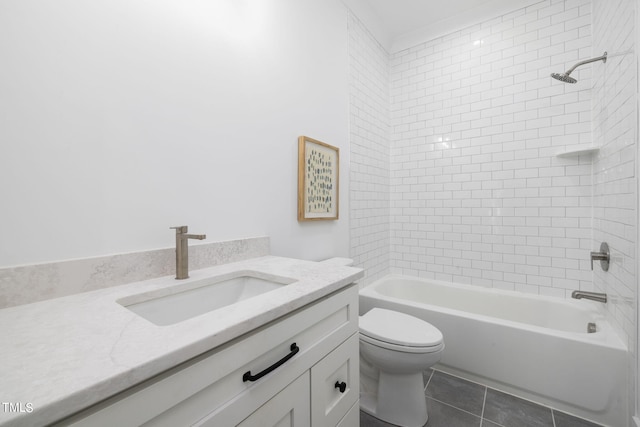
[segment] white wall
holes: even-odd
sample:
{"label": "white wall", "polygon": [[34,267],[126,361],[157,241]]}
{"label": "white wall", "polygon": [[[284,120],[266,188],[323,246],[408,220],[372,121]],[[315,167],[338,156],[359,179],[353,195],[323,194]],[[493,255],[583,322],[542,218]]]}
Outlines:
{"label": "white wall", "polygon": [[[0,267],[173,246],[173,225],[189,225],[192,232],[207,234],[209,242],[269,234],[274,254],[314,259],[348,254],[349,182],[347,48],[346,10],[340,1],[287,0],[149,1],[142,0],[84,1],[7,0],[0,3],[0,192]],[[299,224],[296,220],[297,137],[304,134],[341,148],[341,215],[338,221]]]}
{"label": "white wall", "polygon": [[591,144],[590,67],[581,68],[573,74],[580,81],[572,86],[550,78],[550,72],[563,72],[577,61],[591,56],[591,3],[587,0],[566,2],[540,2],[394,54],[391,58],[392,145],[391,158],[391,272],[563,297],[575,289],[590,289],[589,251],[591,247],[591,157],[556,158],[563,150]]}

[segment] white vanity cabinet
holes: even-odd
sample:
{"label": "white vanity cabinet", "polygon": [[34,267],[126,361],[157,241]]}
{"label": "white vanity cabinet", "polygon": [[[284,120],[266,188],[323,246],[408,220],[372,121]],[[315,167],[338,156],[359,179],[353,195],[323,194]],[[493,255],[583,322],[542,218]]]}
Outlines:
{"label": "white vanity cabinet", "polygon": [[294,426],[304,426],[309,425],[310,404],[309,395],[310,384],[309,375],[305,373],[281,391],[241,422],[238,427],[252,427],[275,426],[281,427]]}
{"label": "white vanity cabinet", "polygon": [[[359,424],[358,294],[357,285],[351,285],[210,351],[58,423],[64,425],[97,427],[102,426],[241,426],[354,427]],[[248,380],[273,367],[278,361],[282,364],[255,381]]]}

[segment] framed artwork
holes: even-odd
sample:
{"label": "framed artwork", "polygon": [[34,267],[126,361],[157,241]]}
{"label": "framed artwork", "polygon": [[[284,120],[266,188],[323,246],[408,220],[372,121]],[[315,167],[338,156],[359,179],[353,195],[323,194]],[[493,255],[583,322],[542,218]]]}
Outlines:
{"label": "framed artwork", "polygon": [[298,221],[329,220],[337,220],[339,215],[339,206],[338,202],[339,192],[339,148],[330,145],[305,136],[299,136],[298,141]]}

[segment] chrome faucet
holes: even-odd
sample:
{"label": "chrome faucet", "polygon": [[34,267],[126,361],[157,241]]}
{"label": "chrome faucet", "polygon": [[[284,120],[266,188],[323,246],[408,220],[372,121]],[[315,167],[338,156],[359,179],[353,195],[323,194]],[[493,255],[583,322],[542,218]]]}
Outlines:
{"label": "chrome faucet", "polygon": [[607,272],[609,268],[610,258],[610,252],[608,244],[606,242],[602,242],[600,248],[600,252],[590,252],[591,266],[592,271],[593,269],[593,264],[594,260],[600,260],[600,264],[603,271]]}
{"label": "chrome faucet", "polygon": [[176,229],[176,279],[180,280],[189,278],[188,269],[188,239],[194,239],[201,240],[206,239],[206,235],[202,234],[198,235],[194,234],[187,234],[188,226],[176,226],[169,229]]}
{"label": "chrome faucet", "polygon": [[601,293],[582,291],[576,290],[572,292],[572,298],[579,299],[587,299],[599,302],[606,303],[607,301],[607,293]]}

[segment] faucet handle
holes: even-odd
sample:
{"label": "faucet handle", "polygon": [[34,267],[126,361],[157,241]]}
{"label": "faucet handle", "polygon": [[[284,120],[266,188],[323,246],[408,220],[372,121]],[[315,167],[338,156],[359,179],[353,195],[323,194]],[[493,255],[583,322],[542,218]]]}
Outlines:
{"label": "faucet handle", "polygon": [[604,272],[608,271],[609,267],[610,259],[610,253],[608,244],[605,242],[603,242],[600,247],[600,252],[590,252],[591,267],[593,271],[593,260],[600,260],[601,266]]}
{"label": "faucet handle", "polygon": [[176,230],[176,234],[182,234],[187,233],[188,229],[188,226],[172,226],[174,227],[170,227],[170,229],[174,229]]}

